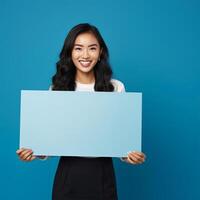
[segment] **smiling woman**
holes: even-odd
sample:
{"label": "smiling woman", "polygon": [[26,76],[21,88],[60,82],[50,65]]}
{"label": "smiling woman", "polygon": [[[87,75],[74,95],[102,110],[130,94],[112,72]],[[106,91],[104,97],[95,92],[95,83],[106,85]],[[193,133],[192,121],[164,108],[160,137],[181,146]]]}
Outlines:
{"label": "smiling woman", "polygon": [[108,60],[109,56],[108,49],[100,33],[96,27],[88,24],[79,24],[71,29],[65,40],[64,45],[61,51],[60,55],[60,59],[57,63],[57,71],[53,78],[53,90],[75,90],[76,86],[75,81],[78,81],[82,83],[88,83],[95,82],[94,87],[95,91],[114,91],[114,86],[110,82],[112,75],[112,71]]}
{"label": "smiling woman", "polygon": [[[89,24],[80,24],[71,29],[71,30],[67,36],[60,54],[60,58],[56,65],[57,69],[56,73],[52,78],[52,90],[81,91],[95,92],[95,91],[118,92],[124,92],[125,90],[123,83],[115,79],[111,79],[112,75],[112,71],[109,62],[109,55],[107,47],[97,28]],[[117,200],[117,194],[114,169],[113,167],[112,158],[106,158],[100,157],[94,158],[61,156],[54,180],[52,199],[55,200],[81,200],[85,199],[90,200]],[[132,164],[139,164],[144,162],[146,156],[141,152],[131,152],[122,160]],[[37,157],[33,155],[33,151],[28,149],[22,148],[16,152],[23,161],[32,161]],[[47,158],[44,156],[39,158],[42,159]]]}

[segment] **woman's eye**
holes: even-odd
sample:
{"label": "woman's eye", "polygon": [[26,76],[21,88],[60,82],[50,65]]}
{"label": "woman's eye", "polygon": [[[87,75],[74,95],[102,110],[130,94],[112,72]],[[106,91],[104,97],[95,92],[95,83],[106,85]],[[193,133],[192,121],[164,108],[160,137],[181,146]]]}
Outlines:
{"label": "woman's eye", "polygon": [[81,48],[77,47],[76,46],[75,50],[81,50]]}
{"label": "woman's eye", "polygon": [[93,47],[92,49],[91,47],[91,50],[95,50],[97,49]]}

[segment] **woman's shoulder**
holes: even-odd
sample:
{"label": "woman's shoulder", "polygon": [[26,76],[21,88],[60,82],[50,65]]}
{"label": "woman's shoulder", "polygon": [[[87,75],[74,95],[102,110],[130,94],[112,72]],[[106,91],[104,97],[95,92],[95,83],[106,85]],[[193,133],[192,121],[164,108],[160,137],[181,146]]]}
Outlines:
{"label": "woman's shoulder", "polygon": [[120,81],[116,79],[111,79],[111,82],[114,87],[114,91],[117,92],[125,92],[125,88],[124,84]]}

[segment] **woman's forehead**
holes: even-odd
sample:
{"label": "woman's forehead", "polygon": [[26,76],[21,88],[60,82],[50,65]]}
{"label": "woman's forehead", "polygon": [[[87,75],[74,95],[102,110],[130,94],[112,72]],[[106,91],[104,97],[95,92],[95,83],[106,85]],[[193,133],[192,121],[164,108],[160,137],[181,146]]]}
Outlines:
{"label": "woman's forehead", "polygon": [[80,45],[85,46],[85,45],[88,46],[95,45],[99,45],[99,43],[97,39],[93,33],[86,32],[88,33],[82,33],[78,35],[75,41],[74,45],[78,45],[82,46]]}

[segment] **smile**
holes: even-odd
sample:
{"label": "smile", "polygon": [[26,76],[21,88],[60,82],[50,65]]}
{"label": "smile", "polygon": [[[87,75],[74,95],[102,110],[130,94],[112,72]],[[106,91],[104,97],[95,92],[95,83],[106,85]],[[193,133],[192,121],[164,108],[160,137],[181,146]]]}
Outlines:
{"label": "smile", "polygon": [[80,62],[81,66],[85,67],[89,67],[92,61],[86,61],[80,60],[82,61],[78,61]]}

